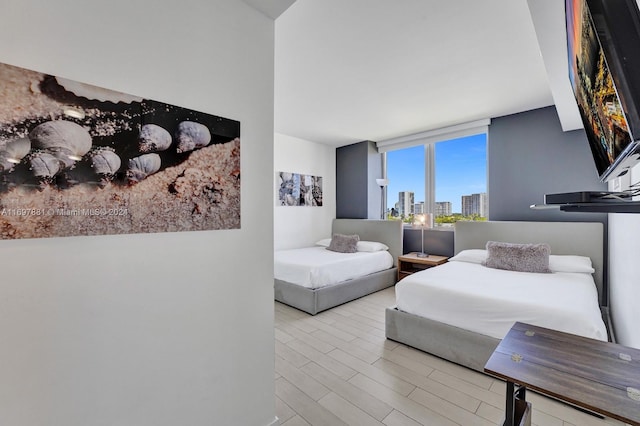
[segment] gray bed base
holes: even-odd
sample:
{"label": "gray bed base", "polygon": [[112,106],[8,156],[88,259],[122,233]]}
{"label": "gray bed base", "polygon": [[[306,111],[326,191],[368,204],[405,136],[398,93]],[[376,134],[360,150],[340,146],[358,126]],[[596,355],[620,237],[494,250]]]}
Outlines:
{"label": "gray bed base", "polygon": [[394,285],[397,280],[397,267],[334,285],[317,289],[310,289],[275,278],[274,285],[275,300],[296,308],[313,315],[328,309],[345,303]]}
{"label": "gray bed base", "polygon": [[397,257],[402,254],[403,234],[402,221],[363,219],[334,219],[332,223],[332,234],[358,234],[361,241],[376,241],[386,244],[393,259],[393,268],[334,285],[317,289],[310,289],[274,278],[274,296],[275,300],[314,315],[325,310],[356,299],[394,285],[397,280]]}
{"label": "gray bed base", "polygon": [[[407,345],[463,366],[482,372],[486,363],[501,340],[436,321],[401,311],[394,307],[386,308],[385,317],[385,329],[387,338]],[[608,333],[609,341],[615,342],[615,336],[611,327],[611,322],[607,307],[601,307],[602,316]]]}
{"label": "gray bed base", "polygon": [[[594,280],[598,289],[599,299],[602,305],[604,291],[603,286],[603,225],[598,223],[516,222],[458,222],[456,226],[455,245],[454,249],[456,254],[465,249],[476,248],[483,248],[487,240],[523,243],[549,242],[553,254],[572,254],[589,256],[592,260],[595,269]],[[484,366],[499,343],[498,339],[404,312],[400,311],[395,307],[389,307],[385,311],[386,334],[387,338],[407,345],[455,363],[483,372]],[[606,307],[601,307],[603,318],[608,330],[610,340],[615,341]]]}
{"label": "gray bed base", "polygon": [[501,340],[476,333],[460,328],[401,311],[394,307],[385,309],[385,326],[387,338],[407,345],[447,360],[482,372],[487,361]]}

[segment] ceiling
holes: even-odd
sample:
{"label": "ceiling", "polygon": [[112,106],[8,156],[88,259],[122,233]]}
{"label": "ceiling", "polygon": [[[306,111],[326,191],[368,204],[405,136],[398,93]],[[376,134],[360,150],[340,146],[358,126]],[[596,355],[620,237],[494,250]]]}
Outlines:
{"label": "ceiling", "polygon": [[[554,100],[527,0],[395,0],[297,0],[275,20],[275,132],[336,147],[365,140],[379,141],[486,118],[492,118],[552,105]],[[544,22],[546,6],[538,7],[537,20]],[[563,1],[554,1],[560,5],[560,25],[563,29]]]}

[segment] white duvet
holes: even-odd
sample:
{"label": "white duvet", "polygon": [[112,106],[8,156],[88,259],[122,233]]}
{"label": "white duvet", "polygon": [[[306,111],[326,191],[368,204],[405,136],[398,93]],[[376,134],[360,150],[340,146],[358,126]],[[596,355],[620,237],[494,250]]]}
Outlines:
{"label": "white duvet", "polygon": [[590,273],[555,272],[546,274],[509,271],[489,268],[479,264],[463,262],[450,262],[443,265],[407,276],[396,285],[396,302],[399,310],[496,338],[502,339],[516,321],[522,322],[606,341],[607,335],[599,307],[597,289]]}
{"label": "white duvet", "polygon": [[393,264],[393,258],[388,251],[345,253],[340,253],[328,250],[324,247],[316,246],[305,248],[276,251],[274,255],[274,275],[276,279],[296,284],[313,289],[324,287],[391,268]]}

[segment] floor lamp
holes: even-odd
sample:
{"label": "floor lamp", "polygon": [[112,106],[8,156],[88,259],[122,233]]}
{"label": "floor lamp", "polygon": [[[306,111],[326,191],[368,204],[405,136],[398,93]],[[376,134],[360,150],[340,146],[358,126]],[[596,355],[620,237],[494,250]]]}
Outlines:
{"label": "floor lamp", "polygon": [[381,189],[381,219],[385,220],[385,193],[384,189],[388,184],[388,179],[383,178],[379,178],[375,180],[377,181],[376,182]]}

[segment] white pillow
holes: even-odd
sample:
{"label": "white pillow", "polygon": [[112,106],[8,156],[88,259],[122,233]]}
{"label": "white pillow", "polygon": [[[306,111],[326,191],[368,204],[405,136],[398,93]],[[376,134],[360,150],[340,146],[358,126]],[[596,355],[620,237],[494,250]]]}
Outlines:
{"label": "white pillow", "polygon": [[576,255],[549,255],[549,267],[552,272],[562,272],[585,273],[594,273],[595,269],[593,268],[591,260],[589,257]]}
{"label": "white pillow", "polygon": [[362,252],[372,252],[388,250],[389,248],[388,246],[382,243],[370,241],[358,241],[357,246],[357,251]]}
{"label": "white pillow", "polygon": [[316,242],[315,245],[324,247],[328,247],[329,246],[331,242],[331,238],[325,238],[327,239],[322,239]]}
{"label": "white pillow", "polygon": [[466,249],[468,250],[463,250],[453,257],[449,258],[448,262],[455,261],[481,264],[486,261],[487,253],[486,249]]}
{"label": "white pillow", "polygon": [[[549,255],[549,269],[553,272],[588,273],[595,273],[590,257],[575,255]],[[487,253],[486,250],[480,249],[468,249],[462,251],[455,256],[449,259],[449,262],[453,261],[457,261],[481,264],[486,260]]]}

